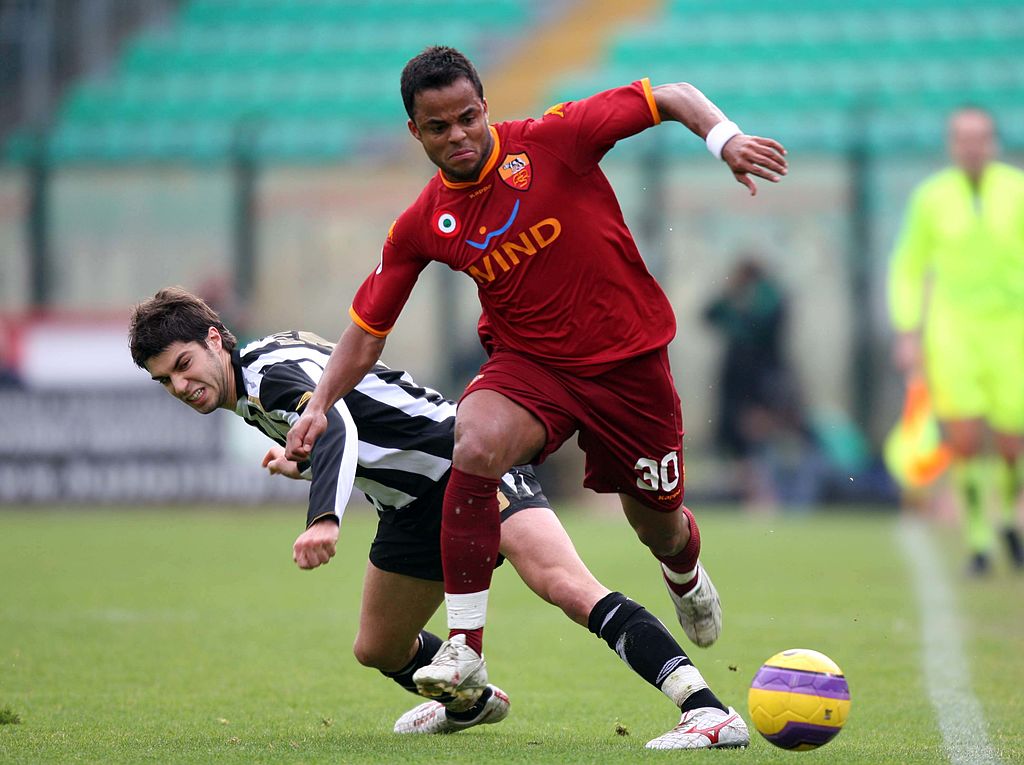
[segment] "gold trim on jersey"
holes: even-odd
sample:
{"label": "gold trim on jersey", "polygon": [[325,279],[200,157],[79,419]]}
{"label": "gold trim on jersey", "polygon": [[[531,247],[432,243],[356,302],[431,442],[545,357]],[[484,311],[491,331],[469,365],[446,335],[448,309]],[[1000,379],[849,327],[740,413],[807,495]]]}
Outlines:
{"label": "gold trim on jersey", "polygon": [[384,331],[380,331],[373,328],[360,317],[355,311],[354,307],[350,305],[349,312],[350,317],[355,324],[368,333],[379,338],[383,338],[387,336],[394,327]]}
{"label": "gold trim on jersey", "polygon": [[642,85],[646,99],[654,120],[654,125],[657,125],[661,123],[661,117],[654,96],[651,84],[648,77],[644,77],[640,81]]}
{"label": "gold trim on jersey", "polygon": [[500,151],[500,141],[497,130],[494,126],[488,126],[493,139],[493,144],[491,153],[487,161],[475,181],[457,182],[449,181],[445,176],[442,170],[437,171],[443,184],[450,189],[465,189],[479,184],[493,169],[497,162]]}

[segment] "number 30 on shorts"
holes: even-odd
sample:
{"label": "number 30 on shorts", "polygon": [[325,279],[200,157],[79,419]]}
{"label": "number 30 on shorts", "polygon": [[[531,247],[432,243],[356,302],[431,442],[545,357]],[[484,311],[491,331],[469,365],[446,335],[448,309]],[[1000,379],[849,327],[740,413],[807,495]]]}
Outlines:
{"label": "number 30 on shorts", "polygon": [[669,452],[660,461],[646,457],[638,459],[635,465],[635,469],[638,473],[636,484],[642,490],[671,492],[678,486],[681,478],[679,467],[679,456],[677,452]]}

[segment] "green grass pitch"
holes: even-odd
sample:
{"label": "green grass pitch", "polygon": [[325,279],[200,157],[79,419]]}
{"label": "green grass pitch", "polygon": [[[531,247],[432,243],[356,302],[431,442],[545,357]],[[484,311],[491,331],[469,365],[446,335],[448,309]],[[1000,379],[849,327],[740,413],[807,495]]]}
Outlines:
{"label": "green grass pitch", "polygon": [[[678,721],[671,703],[632,674],[603,643],[530,594],[507,564],[495,574],[486,644],[491,679],[511,694],[512,713],[506,722],[446,737],[398,737],[389,732],[395,718],[417,701],[351,657],[365,553],[374,527],[369,513],[352,513],[345,519],[339,556],[326,568],[302,573],[290,561],[290,547],[305,514],[298,508],[287,512],[145,510],[112,512],[17,511],[0,513],[0,763],[80,762],[587,763],[658,761],[877,763],[944,763],[941,732],[924,690],[917,605],[890,516],[823,513],[805,518],[752,519],[739,513],[699,509],[706,563],[723,597],[726,628],[718,645],[690,652],[720,697],[746,714],[746,687],[762,660],[782,649],[804,646],[826,652],[844,669],[852,691],[852,712],[845,730],[825,748],[805,754],[779,751],[756,735],[748,751],[706,753],[648,752],[642,745]],[[1024,579],[1002,568],[990,582],[956,582],[975,692],[981,701],[995,749],[1004,763],[1024,762]],[[655,565],[622,518],[581,511],[562,517],[584,558],[601,581],[643,603],[671,626],[675,620]],[[954,572],[961,570],[960,550],[952,532],[931,532]]]}

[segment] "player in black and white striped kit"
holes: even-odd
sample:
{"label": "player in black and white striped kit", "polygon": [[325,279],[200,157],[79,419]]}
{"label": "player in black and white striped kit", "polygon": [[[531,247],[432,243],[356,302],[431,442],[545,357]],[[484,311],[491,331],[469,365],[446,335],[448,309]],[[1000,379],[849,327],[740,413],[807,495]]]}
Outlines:
{"label": "player in black and white striped kit", "polygon": [[[285,458],[283,444],[318,381],[333,345],[312,334],[295,331],[274,334],[235,350],[235,338],[205,302],[182,289],[169,287],[134,308],[128,335],[133,360],[174,396],[204,415],[218,408],[230,409],[277,442],[262,462],[272,473],[311,480],[306,529],[293,544],[293,558],[300,568],[311,569],[327,563],[335,553],[339,525],[353,488],[362,490],[379,511],[378,530],[369,553],[355,653],[360,663],[375,668],[415,694],[414,671],[432,662],[442,639],[422,629],[444,598],[440,545],[441,506],[450,468],[454,437],[455,405],[434,391],[417,385],[407,373],[377,364],[329,413],[327,430],[317,443],[309,464],[297,464]],[[606,641],[636,673],[661,690],[679,706],[717,701],[702,677],[662,623],[635,602],[602,586],[582,563],[528,466],[506,473],[498,490],[502,522],[501,556],[507,557],[531,590]],[[510,710],[507,694],[489,684],[481,695],[465,698],[455,686],[449,695],[423,703],[401,716],[393,729],[398,733],[445,733],[503,720]]]}

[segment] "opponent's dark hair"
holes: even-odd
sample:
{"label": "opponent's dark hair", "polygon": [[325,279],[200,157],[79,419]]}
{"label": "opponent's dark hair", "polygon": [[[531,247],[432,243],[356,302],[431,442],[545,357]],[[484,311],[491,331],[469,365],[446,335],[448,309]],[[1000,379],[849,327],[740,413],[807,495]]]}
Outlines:
{"label": "opponent's dark hair", "polygon": [[414,101],[416,94],[423,90],[444,88],[461,78],[467,78],[473,86],[479,98],[483,99],[483,87],[477,71],[468,58],[456,49],[445,46],[431,46],[407,62],[401,76],[401,92],[404,105],[409,118],[413,120]]}
{"label": "opponent's dark hair", "polygon": [[214,327],[220,332],[224,349],[231,351],[237,344],[237,339],[224,325],[219,316],[204,300],[180,287],[170,287],[158,291],[154,296],[143,301],[134,307],[130,316],[128,333],[129,345],[133,361],[139,368],[145,368],[146,361],[161,353],[176,341],[186,342],[195,341],[205,346],[209,328]]}

